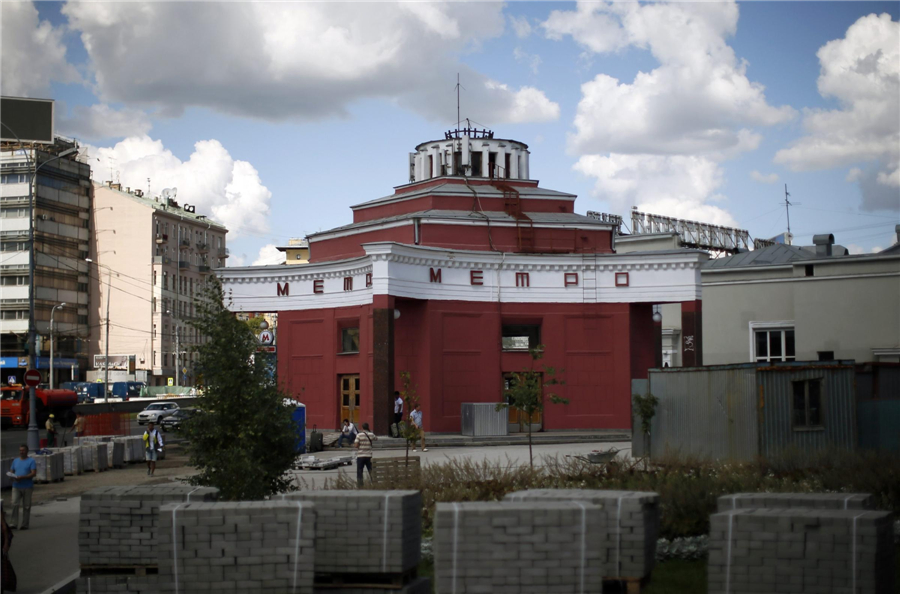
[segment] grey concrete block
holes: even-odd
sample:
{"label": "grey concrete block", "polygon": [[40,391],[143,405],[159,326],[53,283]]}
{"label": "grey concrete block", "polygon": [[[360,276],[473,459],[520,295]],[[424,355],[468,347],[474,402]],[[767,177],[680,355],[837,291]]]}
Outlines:
{"label": "grey concrete block", "polygon": [[816,509],[795,507],[779,509],[755,508],[738,509],[712,515],[708,567],[708,592],[715,593],[748,594],[754,592],[853,592],[857,594],[872,594],[894,591],[895,571],[895,558],[892,515],[888,512],[834,509]]}
{"label": "grey concrete block", "polygon": [[606,579],[625,578],[642,578],[650,574],[655,562],[656,548],[659,532],[659,495],[653,492],[577,489],[536,489],[506,494],[505,501],[574,501],[589,502],[602,510],[605,520],[603,565]]}
{"label": "grey concrete block", "polygon": [[606,517],[602,509],[588,502],[572,501],[534,501],[505,502],[437,503],[435,517],[435,583],[437,592],[463,594],[506,591],[506,587],[518,592],[537,593],[600,592],[602,588],[605,523]]}
{"label": "grey concrete block", "polygon": [[737,509],[761,508],[780,509],[799,508],[826,509],[871,510],[875,508],[873,495],[866,493],[737,493],[718,497],[716,511],[721,512]]}
{"label": "grey concrete block", "polygon": [[317,573],[403,573],[418,566],[421,554],[421,495],[418,491],[334,490],[293,492],[279,496],[279,500],[311,502],[315,504],[317,521],[316,527]]}

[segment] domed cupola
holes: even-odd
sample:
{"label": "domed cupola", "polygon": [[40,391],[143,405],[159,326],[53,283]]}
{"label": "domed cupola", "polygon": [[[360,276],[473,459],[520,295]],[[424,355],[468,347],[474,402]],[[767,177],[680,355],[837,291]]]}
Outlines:
{"label": "domed cupola", "polygon": [[409,154],[409,172],[410,182],[417,182],[445,176],[490,179],[506,179],[529,180],[529,153],[527,144],[512,140],[495,138],[492,130],[467,127],[446,131],[444,140],[435,140],[422,143],[416,147],[416,151]]}

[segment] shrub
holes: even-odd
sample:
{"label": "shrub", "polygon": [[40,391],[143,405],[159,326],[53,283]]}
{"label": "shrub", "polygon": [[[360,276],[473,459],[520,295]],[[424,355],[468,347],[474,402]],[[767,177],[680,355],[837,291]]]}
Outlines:
{"label": "shrub", "polygon": [[[594,465],[580,459],[544,457],[540,466],[517,465],[509,461],[476,461],[456,458],[423,466],[420,476],[391,483],[389,487],[420,490],[423,495],[423,520],[426,531],[431,532],[435,502],[500,500],[508,493],[523,489],[556,488],[611,489],[654,491],[660,495],[661,537],[670,539],[708,534],[709,516],[716,511],[717,497],[738,492],[866,492],[874,494],[878,509],[900,512],[900,455],[884,453],[845,453],[822,454],[813,466],[786,455],[776,460],[741,463],[713,462],[672,456],[656,461],[646,472],[636,462],[619,461],[606,465]],[[357,489],[354,478],[341,474],[336,480],[327,482],[325,488]],[[384,488],[383,484],[370,488]]]}

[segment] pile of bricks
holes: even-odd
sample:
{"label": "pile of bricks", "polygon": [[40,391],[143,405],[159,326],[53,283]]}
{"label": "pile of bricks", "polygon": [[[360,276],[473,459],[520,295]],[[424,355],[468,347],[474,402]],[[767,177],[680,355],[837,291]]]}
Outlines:
{"label": "pile of bricks", "polygon": [[281,500],[312,502],[316,512],[316,573],[334,573],[388,574],[405,572],[417,567],[421,556],[421,519],[422,499],[419,491],[338,490],[334,491],[305,491],[282,495]]}
{"label": "pile of bricks", "polygon": [[437,503],[435,515],[435,570],[436,592],[449,594],[502,593],[574,593],[601,592],[603,579],[602,561],[605,553],[606,513],[599,506],[579,501],[525,501]]}
{"label": "pile of bricks", "polygon": [[601,509],[604,516],[603,549],[602,564],[605,580],[641,579],[649,576],[654,566],[659,529],[659,495],[651,492],[575,489],[538,489],[509,493],[505,499],[509,501],[577,501],[590,503]]}
{"label": "pile of bricks", "polygon": [[[191,503],[164,505],[159,511],[160,529],[157,541],[159,552],[159,591],[200,592],[260,592],[313,594],[316,514],[312,504],[292,501],[263,501],[255,502]],[[352,559],[344,555],[343,560],[349,564]]]}
{"label": "pile of bricks", "polygon": [[155,594],[160,591],[157,575],[91,575],[78,578],[76,582],[76,592],[88,594]]}
{"label": "pile of bricks", "polygon": [[788,509],[746,508],[726,511],[712,515],[708,569],[708,592],[713,593],[740,594],[759,593],[781,593],[828,594],[842,592],[857,594],[874,594],[894,591],[895,569],[892,515],[888,512],[835,509],[816,509],[796,507]]}
{"label": "pile of bricks", "polygon": [[54,452],[62,454],[63,458],[63,464],[64,474],[68,476],[80,475],[83,471],[83,467],[81,446],[69,446],[71,447],[55,448]]}
{"label": "pile of bricks", "polygon": [[124,466],[125,459],[124,458],[124,444],[116,441],[110,441],[105,444],[107,448],[108,463],[108,467],[116,469]]}
{"label": "pile of bricks", "polygon": [[92,490],[82,495],[79,528],[79,557],[82,568],[102,566],[117,567],[152,566],[157,565],[154,543],[157,539],[159,507],[168,503],[215,501],[218,497],[218,489],[176,485],[172,486],[128,487],[105,487]]}
{"label": "pile of bricks", "polygon": [[717,502],[717,511],[722,512],[739,509],[750,509],[759,508],[782,509],[802,508],[819,509],[868,510],[874,509],[874,499],[871,494],[861,493],[739,493],[720,496]]}
{"label": "pile of bricks", "polygon": [[85,472],[89,471],[100,472],[108,470],[108,464],[107,445],[104,443],[96,443],[84,442],[81,446],[82,460],[82,467]]}
{"label": "pile of bricks", "polygon": [[65,475],[64,468],[64,457],[62,453],[51,453],[42,455],[36,454],[32,456],[36,464],[36,474],[34,480],[38,483],[45,483],[62,481]]}
{"label": "pile of bricks", "polygon": [[122,443],[124,447],[124,463],[134,463],[143,462],[145,459],[142,436],[131,436],[129,437],[116,437],[113,441]]}

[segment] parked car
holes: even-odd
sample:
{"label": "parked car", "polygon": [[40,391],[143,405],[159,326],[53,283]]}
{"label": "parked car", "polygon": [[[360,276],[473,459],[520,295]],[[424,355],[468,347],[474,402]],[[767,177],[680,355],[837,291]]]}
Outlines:
{"label": "parked car", "polygon": [[164,418],[160,422],[160,426],[163,431],[173,430],[178,431],[181,427],[183,422],[197,414],[198,409],[191,408],[177,409],[174,413]]}
{"label": "parked car", "polygon": [[163,419],[175,413],[179,408],[178,404],[171,402],[155,402],[147,406],[147,407],[137,415],[137,420],[139,425],[143,425],[151,422],[157,424]]}

